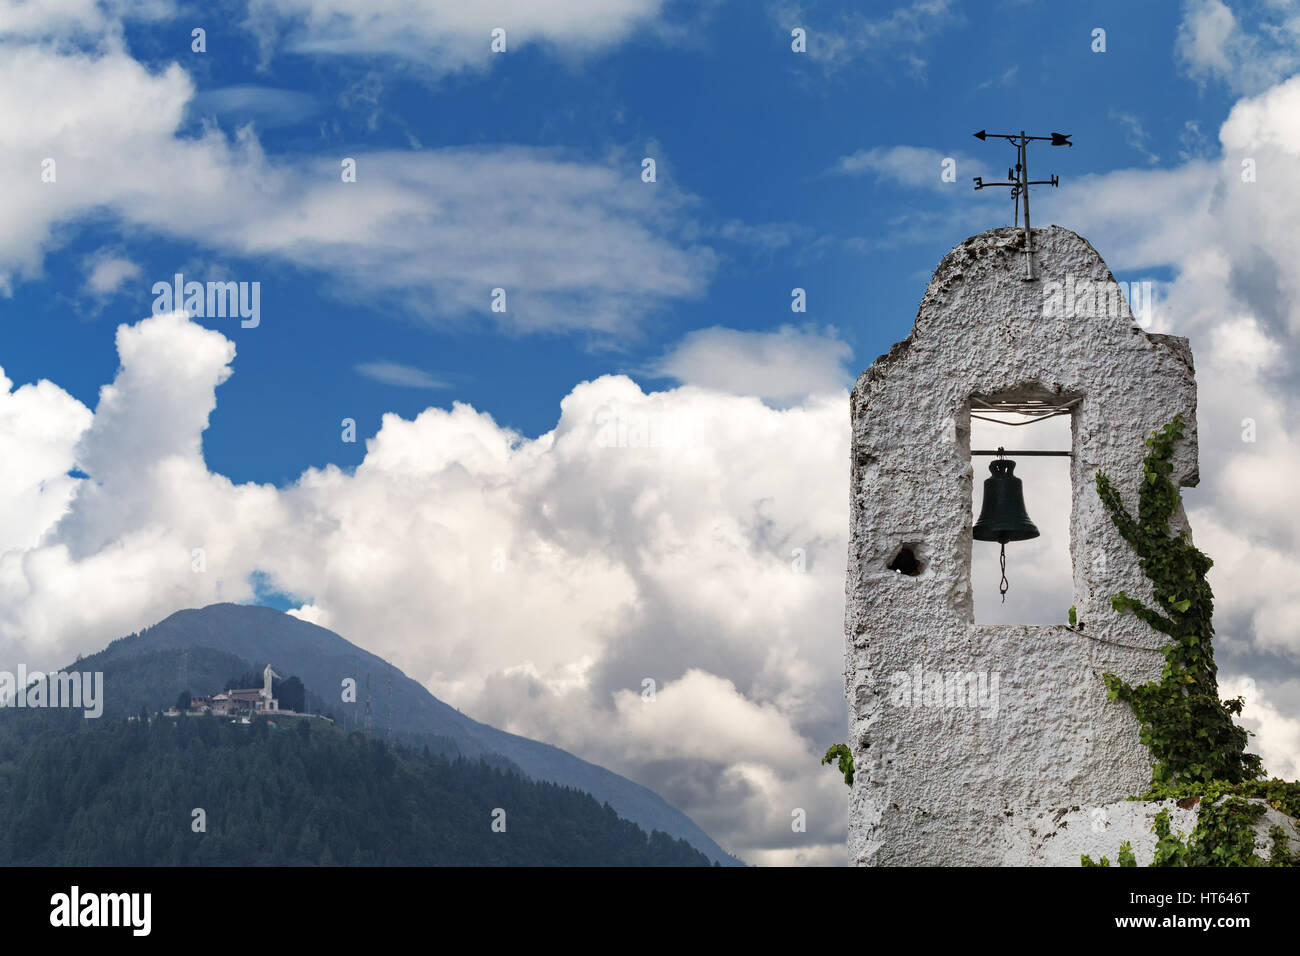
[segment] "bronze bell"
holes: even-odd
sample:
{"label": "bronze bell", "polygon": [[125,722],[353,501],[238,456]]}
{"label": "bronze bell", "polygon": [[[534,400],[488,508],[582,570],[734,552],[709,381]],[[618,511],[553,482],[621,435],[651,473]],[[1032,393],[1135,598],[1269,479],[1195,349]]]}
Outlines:
{"label": "bronze bell", "polygon": [[975,540],[1005,542],[1031,539],[1040,536],[1038,530],[1027,514],[1024,502],[1022,481],[1014,475],[1015,461],[999,458],[990,463],[990,477],[985,479],[983,501],[979,518],[973,528],[973,536]]}

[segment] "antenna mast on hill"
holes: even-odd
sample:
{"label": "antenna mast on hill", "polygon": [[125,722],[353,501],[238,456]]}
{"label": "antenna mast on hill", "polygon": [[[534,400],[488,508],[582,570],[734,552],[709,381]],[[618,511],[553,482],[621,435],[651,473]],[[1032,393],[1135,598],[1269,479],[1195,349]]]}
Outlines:
{"label": "antenna mast on hill", "polygon": [[1044,181],[1028,181],[1027,162],[1027,146],[1029,141],[1040,140],[1049,141],[1054,146],[1072,146],[1068,134],[1052,133],[1048,136],[1029,136],[1023,130],[1018,134],[989,134],[985,129],[972,134],[983,141],[990,137],[1007,139],[1017,146],[1017,161],[1014,170],[1008,169],[1008,182],[983,182],[982,177],[974,177],[975,190],[997,186],[1011,187],[1012,196],[1016,203],[1016,218],[1018,219],[1020,201],[1024,203],[1024,238],[1025,272],[1023,279],[1027,281],[1034,279],[1032,237],[1030,224],[1029,187],[1033,185],[1049,185],[1059,188],[1059,178],[1055,175]]}
{"label": "antenna mast on hill", "polygon": [[370,675],[367,671],[366,680],[366,697],[364,711],[364,736],[369,740],[371,733],[371,720],[372,710],[371,706]]}
{"label": "antenna mast on hill", "polygon": [[391,746],[392,740],[392,667],[389,663],[387,679],[387,725],[386,738],[389,745]]}

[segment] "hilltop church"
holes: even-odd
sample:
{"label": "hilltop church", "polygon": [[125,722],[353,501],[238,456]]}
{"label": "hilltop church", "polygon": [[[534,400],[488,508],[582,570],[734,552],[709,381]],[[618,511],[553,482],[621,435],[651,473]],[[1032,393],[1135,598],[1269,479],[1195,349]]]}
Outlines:
{"label": "hilltop church", "polygon": [[189,713],[209,713],[219,716],[235,714],[266,713],[280,713],[279,701],[272,694],[272,678],[281,678],[268,664],[264,670],[264,685],[258,688],[228,689],[214,696],[196,696],[191,698]]}

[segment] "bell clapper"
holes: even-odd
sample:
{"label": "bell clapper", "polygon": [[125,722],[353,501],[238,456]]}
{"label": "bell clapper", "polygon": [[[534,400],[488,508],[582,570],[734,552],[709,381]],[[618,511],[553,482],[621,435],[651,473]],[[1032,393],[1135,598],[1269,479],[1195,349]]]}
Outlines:
{"label": "bell clapper", "polygon": [[1005,603],[1006,594],[1009,588],[1008,580],[1005,573],[1006,565],[1005,542],[1001,542],[1000,557],[1001,579],[999,589],[1001,596],[1002,603]]}

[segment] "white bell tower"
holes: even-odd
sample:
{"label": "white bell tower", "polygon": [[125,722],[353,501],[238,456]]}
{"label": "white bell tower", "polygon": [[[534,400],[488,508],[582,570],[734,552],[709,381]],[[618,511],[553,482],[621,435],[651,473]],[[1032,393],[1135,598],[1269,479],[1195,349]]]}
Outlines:
{"label": "white bell tower", "polygon": [[[851,862],[861,865],[997,865],[1007,860],[1008,829],[1041,808],[1107,805],[1147,789],[1153,763],[1130,707],[1107,698],[1105,671],[1134,684],[1160,679],[1166,638],[1133,615],[1114,610],[1109,598],[1121,590],[1149,601],[1151,589],[1132,550],[1119,536],[1095,489],[1095,474],[1103,470],[1126,500],[1133,501],[1143,480],[1144,439],[1181,412],[1187,431],[1175,451],[1171,481],[1183,487],[1197,484],[1196,387],[1188,341],[1140,329],[1111,271],[1087,241],[1067,229],[1034,229],[1035,281],[1024,281],[1024,231],[1003,227],[963,241],[942,260],[925,293],[911,334],[861,375],[852,394],[851,524],[846,603],[846,689],[851,719],[850,740],[856,771],[850,802],[849,845]],[[975,624],[971,576],[973,480],[970,417],[975,401],[990,403],[1040,402],[1069,409],[1072,424],[1070,544],[1078,624],[1066,625],[1067,601],[1058,626]]]}
{"label": "white bell tower", "polygon": [[273,671],[272,667],[268,664],[264,670],[264,684],[261,694],[263,701],[262,710],[274,712],[278,710],[278,702],[272,695],[272,678],[278,678],[282,679],[282,676]]}

